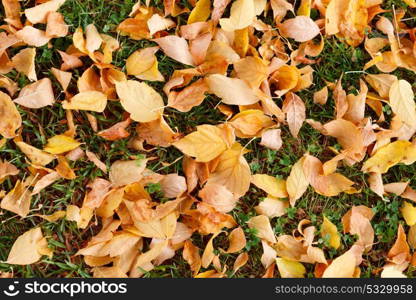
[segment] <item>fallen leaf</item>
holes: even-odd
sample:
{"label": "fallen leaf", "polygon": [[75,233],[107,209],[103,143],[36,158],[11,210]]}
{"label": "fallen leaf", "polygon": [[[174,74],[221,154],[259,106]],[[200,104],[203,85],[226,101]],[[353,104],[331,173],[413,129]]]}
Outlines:
{"label": "fallen leaf", "polygon": [[401,209],[400,209],[404,219],[405,219],[407,225],[412,226],[416,224],[416,207],[414,206],[410,203],[406,201],[404,201],[402,206]]}
{"label": "fallen leaf", "polygon": [[86,92],[82,92],[74,96],[68,101],[62,101],[62,105],[64,109],[79,110],[84,110],[98,112],[100,113],[103,112],[107,104],[107,96],[101,92],[95,91],[90,91]]}
{"label": "fallen leaf", "polygon": [[190,52],[189,47],[187,41],[183,38],[174,35],[170,35],[152,40],[157,43],[165,53],[168,56],[186,65],[194,65],[194,61]]}
{"label": "fallen leaf", "polygon": [[273,197],[278,198],[286,198],[288,195],[286,188],[286,181],[266,174],[254,174],[256,175],[252,175],[251,183],[252,183],[256,186],[264,191]]}
{"label": "fallen leaf", "polygon": [[52,88],[52,84],[49,78],[44,78],[31,84],[25,86],[20,92],[18,98],[14,99],[14,102],[25,107],[35,109],[41,108],[47,106],[52,106],[55,101],[55,97]]}
{"label": "fallen leaf", "polygon": [[14,243],[10,251],[6,262],[9,264],[20,265],[27,265],[35,263],[39,261],[42,256],[41,251],[41,247],[44,240],[46,241],[43,235],[40,227],[36,227],[27,231],[18,237]]}
{"label": "fallen leaf", "polygon": [[197,127],[197,131],[194,132],[186,136],[173,144],[177,148],[187,155],[195,157],[197,162],[207,162],[215,158],[222,153],[227,149],[227,145],[222,136],[221,130],[217,127],[210,125],[202,125]]}
{"label": "fallen leaf", "polygon": [[282,258],[278,257],[280,258],[276,258],[276,264],[278,268],[281,278],[304,278],[306,271],[305,267],[300,263],[298,262],[289,260]]}
{"label": "fallen leaf", "polygon": [[402,121],[412,126],[416,126],[416,106],[414,98],[414,94],[411,85],[405,80],[398,80],[393,83],[390,88],[389,93],[389,103],[393,111],[400,119]]}
{"label": "fallen leaf", "polygon": [[16,54],[12,59],[13,66],[17,71],[22,73],[28,77],[30,81],[37,81],[37,77],[35,69],[35,63],[36,49],[34,48],[25,48]]}
{"label": "fallen leaf", "polygon": [[300,129],[302,125],[306,118],[306,110],[305,105],[301,98],[295,94],[289,92],[285,97],[283,105],[283,112],[286,113],[286,117],[289,127],[289,129],[293,137],[297,138]]}
{"label": "fallen leaf", "polygon": [[248,164],[243,155],[245,149],[239,143],[235,143],[231,148],[223,152],[219,157],[219,161],[214,173],[211,174],[208,179],[207,184],[217,184],[224,185],[227,189],[233,193],[236,198],[243,196],[248,191],[250,183],[251,173],[250,168]]}
{"label": "fallen leaf", "polygon": [[279,129],[272,129],[265,131],[262,133],[260,145],[264,146],[268,148],[276,151],[280,149],[282,147],[283,143],[281,136],[281,130]]}
{"label": "fallen leaf", "polygon": [[339,233],[338,232],[337,228],[328,218],[324,216],[320,231],[321,231],[321,237],[325,239],[329,237],[328,241],[330,246],[335,249],[339,248],[341,244],[341,237]]}
{"label": "fallen leaf", "polygon": [[146,167],[147,159],[143,159],[139,160],[125,160],[127,161],[119,160],[112,164],[110,169],[109,176],[110,180],[114,187],[124,186],[132,183],[140,181],[142,177],[142,173]]}
{"label": "fallen leaf", "polygon": [[0,135],[8,139],[12,138],[16,136],[16,131],[21,127],[22,123],[22,119],[15,105],[12,101],[10,97],[6,94],[0,91]]}
{"label": "fallen leaf", "polygon": [[149,122],[158,119],[163,112],[164,103],[162,97],[152,88],[145,83],[132,80],[127,80],[129,81],[116,82],[116,86],[117,94],[124,109],[131,114],[130,116],[134,121],[143,122]]}
{"label": "fallen leaf", "polygon": [[264,240],[273,244],[277,242],[276,238],[270,224],[269,218],[265,216],[262,215],[250,218],[248,222],[247,223],[250,228],[256,230],[256,236],[263,240]]}
{"label": "fallen leaf", "polygon": [[44,148],[44,152],[45,151],[52,154],[61,154],[72,150],[76,148],[81,144],[72,138],[65,135],[61,134],[48,139],[48,143],[47,144]]}
{"label": "fallen leaf", "polygon": [[46,23],[48,13],[57,11],[65,2],[65,0],[52,0],[35,6],[31,8],[25,9],[24,13],[27,19],[33,24],[42,23]]}
{"label": "fallen leaf", "polygon": [[279,30],[282,36],[292,38],[298,42],[305,42],[311,40],[320,33],[319,27],[316,24],[310,17],[304,16],[299,16],[285,21],[279,26]]}
{"label": "fallen leaf", "polygon": [[223,103],[230,105],[250,105],[255,103],[259,100],[256,96],[252,89],[242,80],[237,78],[230,78],[223,75],[218,74],[214,74],[206,77],[206,81],[209,87],[209,91],[217,96],[221,99]]}

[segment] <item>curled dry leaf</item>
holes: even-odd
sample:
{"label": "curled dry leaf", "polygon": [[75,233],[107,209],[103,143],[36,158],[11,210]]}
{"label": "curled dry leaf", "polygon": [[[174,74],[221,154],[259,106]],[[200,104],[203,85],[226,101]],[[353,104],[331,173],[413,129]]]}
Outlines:
{"label": "curled dry leaf", "polygon": [[61,71],[61,70],[55,68],[51,68],[51,72],[60,84],[64,92],[66,91],[69,85],[72,78],[72,73],[70,72]]}
{"label": "curled dry leaf", "polygon": [[193,271],[194,275],[198,274],[202,264],[201,259],[199,252],[199,248],[192,244],[191,240],[186,240],[184,246],[183,253],[183,257],[187,262],[190,266],[192,272]]}
{"label": "curled dry leaf", "polygon": [[321,234],[322,238],[326,239],[329,238],[328,241],[329,244],[332,248],[337,249],[340,247],[341,243],[341,237],[337,229],[336,225],[333,224],[328,218],[324,216],[323,221],[321,227]]}
{"label": "curled dry leaf", "polygon": [[291,206],[294,206],[296,201],[302,196],[307,189],[309,185],[309,180],[304,171],[303,165],[305,158],[303,157],[299,160],[292,166],[290,174],[286,181],[286,188],[289,198]]}
{"label": "curled dry leaf", "polygon": [[233,230],[228,237],[230,244],[226,252],[227,253],[235,253],[245,248],[246,244],[246,240],[244,232],[242,228],[238,227]]}
{"label": "curled dry leaf", "polygon": [[101,170],[106,174],[107,172],[107,168],[105,164],[97,157],[97,155],[92,152],[88,151],[85,151],[86,155],[89,160],[94,163],[95,166]]}

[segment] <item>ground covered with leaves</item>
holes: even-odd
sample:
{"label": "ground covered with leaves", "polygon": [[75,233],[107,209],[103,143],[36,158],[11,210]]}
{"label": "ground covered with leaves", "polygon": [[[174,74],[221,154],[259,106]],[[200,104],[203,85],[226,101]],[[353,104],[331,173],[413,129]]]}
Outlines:
{"label": "ground covered with leaves", "polygon": [[416,273],[416,108],[414,97],[416,62],[416,2],[412,0],[164,0],[48,0],[28,1],[2,0],[0,38],[0,277],[379,277],[414,277]]}

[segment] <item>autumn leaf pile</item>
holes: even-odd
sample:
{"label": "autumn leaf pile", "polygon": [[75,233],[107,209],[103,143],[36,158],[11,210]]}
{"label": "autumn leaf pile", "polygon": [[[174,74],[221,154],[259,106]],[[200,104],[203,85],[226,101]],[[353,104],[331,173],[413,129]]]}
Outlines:
{"label": "autumn leaf pile", "polygon": [[[381,253],[381,265],[371,276],[404,277],[416,267],[416,193],[408,180],[384,183],[385,176],[399,166],[416,163],[416,108],[412,83],[391,73],[397,70],[416,72],[415,31],[403,22],[407,10],[384,6],[383,0],[304,0],[296,2],[283,0],[190,0],[187,6],[173,0],[166,0],[159,6],[149,1],[135,4],[127,18],[118,24],[114,32],[103,33],[94,23],[76,28],[67,25],[61,8],[65,0],[38,1],[27,6],[16,0],[2,0],[4,15],[0,29],[0,182],[9,183],[0,186],[0,233],[10,220],[31,218],[31,228],[16,239],[2,264],[10,267],[8,275],[13,276],[13,266],[39,264],[45,259],[54,260],[53,236],[44,234],[43,227],[46,222],[70,222],[78,230],[91,233],[69,259],[87,265],[91,275],[97,277],[139,277],[180,256],[193,277],[230,277],[254,262],[249,239],[256,238],[262,247],[255,268],[260,269],[263,277],[305,277],[310,269],[316,277],[360,277],[374,246],[380,243],[374,229],[374,203],[344,203],[348,208],[344,216],[319,215],[316,221],[304,213],[293,231],[277,234],[271,224],[297,208],[297,204],[310,191],[331,201],[347,193],[361,199],[367,187],[381,203],[393,194],[400,198],[400,215],[393,243]],[[279,152],[285,142],[281,131],[287,129],[294,140],[307,145],[309,140],[299,138],[300,129],[306,127],[328,138],[332,158],[324,161],[307,151],[291,166],[288,176],[252,171],[249,146]],[[315,86],[314,77],[326,40],[331,38],[348,47],[365,49],[369,57],[356,82],[345,81],[342,75],[336,82],[328,82],[308,99],[301,93]],[[82,202],[71,198],[50,215],[37,213],[53,201],[43,196],[56,181],[68,186],[83,175],[74,165],[79,160],[89,161],[100,175],[82,181]],[[172,127],[167,109],[187,114],[205,102],[208,96],[218,100],[210,109],[224,116],[224,121],[188,126],[182,131]],[[63,108],[66,114],[52,136],[39,127],[42,137],[22,134],[27,124],[24,116],[37,116],[43,109]],[[40,73],[37,61],[39,47],[48,47],[60,57],[61,65]],[[106,146],[123,140],[135,155],[108,162],[105,157]],[[131,53],[121,66],[113,64],[113,59],[121,49],[120,36],[134,43],[148,42]],[[181,153],[174,162],[159,161],[159,167],[179,162],[182,168],[176,173],[166,173],[164,168],[154,168],[160,150]],[[306,100],[334,112],[329,121],[310,118]],[[91,138],[80,133],[80,124],[89,126],[102,143],[103,153],[90,152]],[[100,131],[101,124],[112,112],[115,102],[124,110],[122,121],[110,124]],[[237,220],[234,212],[244,206],[247,197],[255,204],[246,221]],[[160,66],[160,57],[167,57],[178,64],[168,77]],[[24,168],[17,168],[6,147],[23,154],[26,163]],[[72,41],[65,51],[54,49],[51,42],[64,37]],[[342,172],[350,167],[363,176],[364,182],[355,182]],[[409,10],[416,7],[414,0],[405,0]],[[162,82],[163,89],[154,88],[153,82]],[[43,139],[43,148],[37,147],[36,139]],[[344,237],[349,237],[351,242],[347,248]],[[161,188],[159,193],[150,192],[155,187]],[[354,85],[359,87],[355,92],[348,88]]]}

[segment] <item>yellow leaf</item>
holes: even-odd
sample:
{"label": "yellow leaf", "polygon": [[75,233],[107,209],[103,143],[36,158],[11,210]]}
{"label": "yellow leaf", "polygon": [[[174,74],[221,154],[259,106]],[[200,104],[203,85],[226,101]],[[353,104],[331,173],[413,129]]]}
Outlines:
{"label": "yellow leaf", "polygon": [[35,263],[40,260],[42,256],[39,252],[39,245],[42,241],[43,237],[41,229],[38,226],[37,228],[31,229],[27,231],[23,234],[18,237],[14,243],[10,252],[7,259],[7,263],[11,264],[20,265],[26,265],[30,264]]}
{"label": "yellow leaf", "polygon": [[111,166],[109,174],[109,178],[112,184],[116,187],[127,185],[136,182],[140,181],[142,177],[142,173],[146,167],[147,159],[143,159],[139,161],[135,160],[119,160],[114,162]]}
{"label": "yellow leaf", "polygon": [[259,214],[264,215],[270,218],[278,217],[282,216],[286,214],[286,210],[289,206],[289,202],[281,199],[275,198],[269,195],[266,198],[261,201],[260,201],[259,205],[255,207],[256,212]]}
{"label": "yellow leaf", "polygon": [[45,151],[52,154],[61,154],[72,150],[76,148],[82,144],[78,142],[72,138],[61,134],[62,135],[57,135],[49,139],[47,144],[44,148],[44,152]]}
{"label": "yellow leaf", "polygon": [[31,199],[31,194],[28,187],[25,183],[18,180],[15,185],[15,186],[1,201],[0,206],[1,208],[15,213],[23,218],[29,214]]}
{"label": "yellow leaf", "polygon": [[277,242],[275,235],[272,228],[270,224],[269,218],[263,215],[259,215],[261,216],[256,216],[251,218],[247,223],[249,227],[249,228],[257,230],[256,231],[256,235],[261,239],[269,242],[273,244]]}
{"label": "yellow leaf", "polygon": [[29,159],[34,165],[43,166],[45,166],[51,162],[56,158],[55,156],[43,151],[23,142],[19,141],[15,141],[15,143],[19,148]]}
{"label": "yellow leaf", "polygon": [[409,141],[400,140],[391,143],[377,150],[375,154],[365,162],[362,168],[362,171],[365,172],[386,173],[390,167],[394,166],[405,158],[407,159],[406,155],[411,151],[412,156],[411,160],[413,160],[413,148],[416,148]]}
{"label": "yellow leaf", "polygon": [[253,23],[255,16],[255,9],[254,0],[237,0],[232,4],[229,18],[223,18],[219,20],[221,27],[226,31],[233,31],[247,27]]}
{"label": "yellow leaf", "polygon": [[25,75],[32,81],[36,81],[37,77],[35,69],[35,63],[36,49],[34,48],[27,48],[22,50],[18,53],[12,58],[13,67],[19,72],[23,73]]}
{"label": "yellow leaf", "polygon": [[352,278],[354,274],[356,265],[356,257],[352,252],[348,251],[342,255],[334,259],[332,262],[324,272],[322,276],[322,278]]}
{"label": "yellow leaf", "polygon": [[245,138],[249,138],[254,137],[259,135],[263,129],[271,127],[275,125],[275,124],[269,116],[265,115],[263,111],[256,109],[247,109],[234,116],[229,123],[236,129],[235,133],[237,137]]}
{"label": "yellow leaf", "polygon": [[238,53],[240,57],[245,57],[249,47],[249,31],[247,26],[246,28],[240,29],[235,31],[234,36],[234,50]]}
{"label": "yellow leaf", "polygon": [[258,98],[256,96],[254,92],[243,80],[236,78],[230,78],[223,75],[217,74],[213,74],[206,77],[206,81],[209,87],[210,92],[221,98],[222,102],[226,104],[233,105],[250,105],[258,102]]}
{"label": "yellow leaf", "polygon": [[197,127],[197,131],[194,132],[186,136],[173,144],[177,148],[185,154],[196,158],[196,161],[201,162],[208,162],[215,158],[227,149],[227,145],[223,138],[221,130],[217,127],[212,125],[202,125]]}
{"label": "yellow leaf", "polygon": [[327,218],[324,215],[323,220],[323,224],[322,222],[320,233],[321,231],[321,237],[325,239],[329,237],[329,245],[335,249],[339,248],[341,244],[341,239],[336,226]]}
{"label": "yellow leaf", "polygon": [[234,63],[234,68],[239,78],[243,80],[253,88],[258,88],[260,85],[268,76],[269,71],[267,65],[261,58],[252,56],[247,57],[239,60]]}
{"label": "yellow leaf", "polygon": [[52,0],[27,9],[26,8],[24,12],[27,19],[33,24],[41,23],[45,23],[48,13],[57,11],[64,3],[67,0]]}
{"label": "yellow leaf", "polygon": [[233,193],[236,198],[243,196],[247,191],[249,189],[251,174],[250,168],[246,160],[243,156],[246,150],[239,143],[234,143],[234,145],[229,149],[225,151],[220,155],[217,167],[216,166],[215,172],[211,174],[208,180],[207,184],[215,184],[224,185],[227,189]]}
{"label": "yellow leaf", "polygon": [[127,58],[126,63],[126,69],[128,75],[133,75],[137,76],[150,69],[154,64],[157,60],[155,54],[158,51],[159,47],[149,47],[147,48],[141,49],[134,52]]}
{"label": "yellow leaf", "polygon": [[403,205],[400,209],[404,219],[405,219],[407,225],[412,226],[416,224],[416,207],[414,206],[410,203],[406,201],[404,201]]}
{"label": "yellow leaf", "polygon": [[201,263],[201,258],[199,252],[199,248],[192,244],[191,240],[187,240],[184,245],[183,252],[183,257],[190,266],[190,267],[193,272],[194,276],[197,275],[201,267],[202,261]]}
{"label": "yellow leaf", "polygon": [[297,14],[299,16],[305,16],[310,17],[311,5],[311,0],[301,0],[301,3],[298,9]]}
{"label": "yellow leaf", "polygon": [[211,1],[209,0],[199,0],[196,4],[194,8],[191,12],[189,16],[188,21],[187,23],[190,24],[198,22],[205,22],[208,18],[210,14],[211,8]]}
{"label": "yellow leaf", "polygon": [[152,88],[145,83],[132,80],[126,80],[128,81],[116,82],[116,90],[121,102],[121,104],[125,110],[131,114],[131,119],[140,122],[149,122],[158,119],[163,112],[163,107],[164,105],[162,97]]}
{"label": "yellow leaf", "polygon": [[233,230],[228,237],[230,243],[229,247],[225,253],[235,253],[243,249],[246,245],[246,240],[244,232],[242,228],[238,227]]}
{"label": "yellow leaf", "polygon": [[63,101],[62,104],[64,109],[78,110],[82,110],[98,112],[103,112],[107,104],[107,96],[103,93],[96,91],[85,91],[87,92],[82,92],[76,95],[69,100],[71,101]]}
{"label": "yellow leaf", "polygon": [[299,262],[289,260],[282,258],[276,258],[276,264],[278,268],[280,274],[282,278],[304,278],[306,271],[305,267]]}
{"label": "yellow leaf", "polygon": [[268,194],[276,198],[286,198],[288,195],[286,188],[286,181],[282,179],[278,179],[275,177],[265,174],[256,174],[252,176],[251,182],[256,186],[264,191]]}
{"label": "yellow leaf", "polygon": [[389,103],[391,107],[393,112],[400,118],[400,120],[412,126],[416,126],[416,105],[414,99],[414,95],[411,84],[405,80],[398,80],[393,83],[390,88],[389,95]]}
{"label": "yellow leaf", "polygon": [[16,136],[16,131],[21,127],[22,121],[20,114],[11,99],[8,95],[0,91],[0,135],[8,139],[12,138]]}
{"label": "yellow leaf", "polygon": [[209,241],[208,242],[201,258],[201,263],[202,267],[207,268],[210,266],[215,256],[214,251],[213,241],[221,232],[220,230],[220,232],[213,234]]}
{"label": "yellow leaf", "polygon": [[286,181],[286,186],[287,192],[289,196],[291,206],[294,206],[295,202],[302,196],[309,186],[309,182],[303,170],[303,163],[306,158],[303,157],[295,163],[292,167],[290,174]]}

